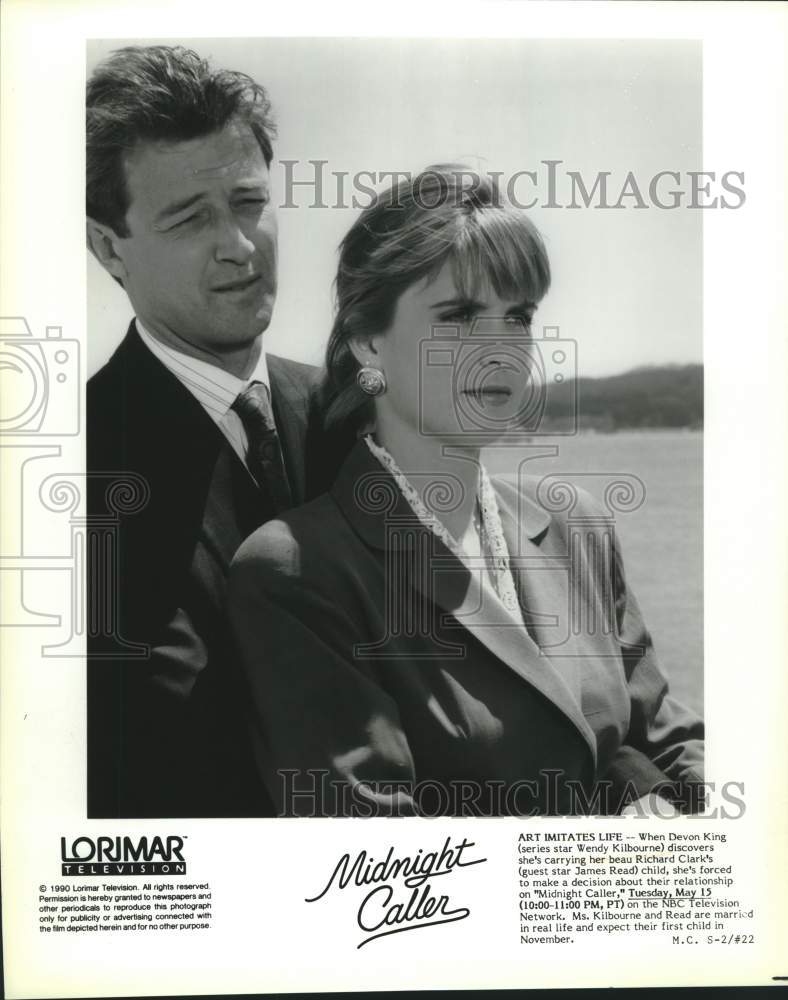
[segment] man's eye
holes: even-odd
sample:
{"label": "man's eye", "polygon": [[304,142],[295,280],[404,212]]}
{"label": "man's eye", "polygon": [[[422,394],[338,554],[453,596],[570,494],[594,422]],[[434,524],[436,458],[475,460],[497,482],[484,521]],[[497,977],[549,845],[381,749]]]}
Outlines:
{"label": "man's eye", "polygon": [[194,213],[184,218],[179,220],[171,225],[167,231],[171,232],[187,226],[197,221],[200,217],[201,213]]}
{"label": "man's eye", "polygon": [[249,208],[255,210],[261,210],[267,203],[268,199],[262,198],[247,198],[240,200],[237,204],[243,208]]}

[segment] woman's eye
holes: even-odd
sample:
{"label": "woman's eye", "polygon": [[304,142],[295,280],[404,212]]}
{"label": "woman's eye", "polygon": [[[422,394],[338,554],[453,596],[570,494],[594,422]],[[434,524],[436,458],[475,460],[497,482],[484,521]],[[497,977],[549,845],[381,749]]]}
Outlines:
{"label": "woman's eye", "polygon": [[522,313],[520,314],[511,314],[506,317],[506,323],[513,327],[530,329],[533,321],[533,313]]}
{"label": "woman's eye", "polygon": [[441,316],[441,321],[444,322],[469,323],[473,318],[474,314],[472,310],[468,309],[459,309],[455,311]]}

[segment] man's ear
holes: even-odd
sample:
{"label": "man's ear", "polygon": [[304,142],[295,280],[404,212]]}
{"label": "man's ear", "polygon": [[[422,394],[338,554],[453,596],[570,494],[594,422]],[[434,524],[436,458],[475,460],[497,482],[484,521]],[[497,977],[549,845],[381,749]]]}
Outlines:
{"label": "man's ear", "polygon": [[123,285],[127,274],[126,268],[122,258],[118,251],[119,238],[109,226],[88,218],[86,232],[88,248],[102,266],[109,274]]}

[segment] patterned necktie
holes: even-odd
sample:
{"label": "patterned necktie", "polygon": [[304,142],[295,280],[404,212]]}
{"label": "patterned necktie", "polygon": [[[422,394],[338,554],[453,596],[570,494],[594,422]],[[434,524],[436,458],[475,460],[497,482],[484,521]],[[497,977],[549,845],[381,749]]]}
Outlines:
{"label": "patterned necktie", "polygon": [[275,425],[268,387],[260,382],[252,382],[235,400],[231,408],[238,413],[244,426],[248,440],[247,464],[259,487],[272,498],[276,513],[291,508],[293,501],[284,465],[279,437]]}

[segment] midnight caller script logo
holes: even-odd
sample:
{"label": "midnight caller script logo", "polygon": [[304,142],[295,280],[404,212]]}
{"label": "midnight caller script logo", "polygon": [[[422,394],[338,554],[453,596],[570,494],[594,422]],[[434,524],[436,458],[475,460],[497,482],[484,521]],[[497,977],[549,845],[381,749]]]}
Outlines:
{"label": "midnight caller script logo", "polygon": [[323,899],[331,889],[344,890],[351,886],[366,889],[355,918],[363,936],[357,948],[383,937],[401,932],[432,927],[465,919],[471,914],[468,906],[458,905],[446,889],[446,880],[441,877],[436,891],[434,881],[440,876],[451,876],[458,869],[484,863],[487,858],[471,858],[466,852],[476,844],[465,839],[453,845],[451,837],[447,837],[440,851],[426,851],[421,847],[412,855],[397,856],[392,845],[384,857],[377,859],[363,850],[352,857],[347,852],[339,859],[321,892],[304,900],[310,903]]}
{"label": "midnight caller script logo", "polygon": [[103,836],[95,838],[81,836],[74,839],[61,837],[61,872],[63,876],[154,875],[177,875],[186,873],[186,862],[183,854],[184,836],[153,837]]}

